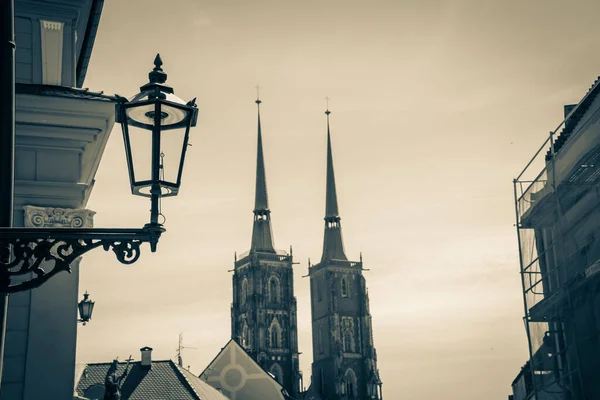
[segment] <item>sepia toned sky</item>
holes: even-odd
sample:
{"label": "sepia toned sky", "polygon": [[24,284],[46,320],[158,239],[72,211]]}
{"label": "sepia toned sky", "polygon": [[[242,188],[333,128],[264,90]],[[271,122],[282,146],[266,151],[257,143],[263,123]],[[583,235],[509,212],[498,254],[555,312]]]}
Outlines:
{"label": "sepia toned sky", "polygon": [[[346,253],[354,261],[363,254],[370,297],[375,343],[385,399],[507,399],[512,381],[528,357],[518,267],[512,181],[563,116],[563,104],[578,103],[600,72],[600,55],[596,50],[600,27],[596,21],[600,6],[596,1],[469,1],[247,0],[229,1],[179,0],[124,0],[105,2],[85,87],[132,97],[146,81],[156,52],[161,54],[170,85],[181,99],[197,98],[199,118],[191,137],[180,196],[162,200],[167,229],[154,255],[146,248],[140,260],[131,266],[120,265],[111,254],[98,251],[87,254],[82,264],[80,291],[88,290],[96,304],[92,322],[79,329],[78,362],[96,362],[139,357],[139,347],[152,346],[154,359],[175,358],[179,332],[184,333],[184,364],[198,375],[230,338],[231,271],[235,252],[245,252],[250,246],[256,154],[256,84],[260,85],[262,127],[268,188],[276,248],[294,250],[300,350],[305,387],[309,386],[312,357],[309,292],[306,260],[321,257],[325,200],[325,96],[330,96],[332,145]],[[142,227],[149,219],[149,200],[130,196],[121,134],[117,127],[113,132],[100,165],[88,207],[96,212],[96,227]]]}

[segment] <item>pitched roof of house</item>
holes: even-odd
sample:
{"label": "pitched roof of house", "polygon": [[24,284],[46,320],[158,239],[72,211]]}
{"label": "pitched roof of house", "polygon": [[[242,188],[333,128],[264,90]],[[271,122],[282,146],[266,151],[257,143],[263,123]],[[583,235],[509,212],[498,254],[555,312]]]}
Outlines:
{"label": "pitched roof of house", "polygon": [[[565,121],[563,129],[560,134],[556,138],[554,144],[554,152],[557,153],[571,136],[575,128],[594,100],[600,92],[600,76],[594,82],[580,103],[569,109],[569,113],[568,117]],[[549,149],[546,154],[545,159],[546,161],[550,161],[552,149]]]}
{"label": "pitched roof of house", "polygon": [[[179,366],[169,359],[159,361],[152,361],[152,368],[141,367],[140,362],[131,363],[129,372],[123,381],[121,389],[122,398],[132,400],[162,399],[177,400],[227,400],[227,397],[188,371]],[[96,397],[89,397],[91,392],[97,391],[98,387],[103,385],[106,375],[111,363],[93,363],[86,366],[76,386],[77,395],[92,399]],[[117,375],[122,374],[127,364],[123,362],[118,364]]]}
{"label": "pitched roof of house", "polygon": [[292,399],[285,392],[282,387],[269,373],[265,372],[235,340],[231,339],[221,350],[215,358],[200,375],[201,378],[213,387],[220,389],[229,397],[247,400],[272,400],[281,399],[281,400]]}

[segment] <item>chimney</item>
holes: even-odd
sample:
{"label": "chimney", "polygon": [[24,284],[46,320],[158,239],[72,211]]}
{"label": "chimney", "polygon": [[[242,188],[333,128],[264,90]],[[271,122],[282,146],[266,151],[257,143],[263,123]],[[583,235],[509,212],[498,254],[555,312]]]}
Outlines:
{"label": "chimney", "polygon": [[[568,114],[578,105],[576,104],[572,104],[568,105],[565,105],[564,108],[564,118],[567,118]],[[573,122],[571,118],[570,118],[565,121],[565,128],[570,129],[572,129],[573,128],[572,123]]]}
{"label": "chimney", "polygon": [[576,104],[572,104],[568,105],[565,105],[564,108],[564,118],[568,117],[567,116],[572,110],[574,108],[578,105]]}
{"label": "chimney", "polygon": [[141,355],[141,366],[145,368],[151,368],[152,364],[152,359],[151,354],[153,349],[150,347],[148,347],[147,346],[140,349]]}

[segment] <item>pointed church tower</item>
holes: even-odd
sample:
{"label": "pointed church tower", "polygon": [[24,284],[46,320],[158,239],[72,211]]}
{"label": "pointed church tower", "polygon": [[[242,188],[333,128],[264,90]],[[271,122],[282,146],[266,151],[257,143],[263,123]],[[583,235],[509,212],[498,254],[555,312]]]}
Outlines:
{"label": "pointed church tower", "polygon": [[268,201],[260,116],[260,100],[256,100],[258,108],[258,127],[256,185],[253,229],[250,250],[235,259],[233,279],[233,302],[231,307],[232,329],[232,338],[238,342],[264,370],[273,374],[290,395],[296,398],[301,389],[298,353],[296,299],[293,288],[293,254],[280,250],[275,250]]}
{"label": "pointed church tower", "polygon": [[341,230],[340,218],[338,208],[337,196],[334,171],[329,122],[329,117],[330,111],[326,110],[327,120],[327,173],[326,196],[325,228],[323,250],[321,262],[328,260],[340,260],[347,261],[344,249]]}
{"label": "pointed church tower", "polygon": [[311,390],[320,394],[322,400],[361,399],[382,399],[381,383],[377,366],[376,352],[374,347],[368,296],[363,270],[362,257],[358,262],[348,261],[344,250],[337,199],[329,122],[330,111],[327,110],[327,173],[325,227],[322,260],[317,264],[309,267],[311,294],[312,329],[313,341],[313,354]]}
{"label": "pointed church tower", "polygon": [[270,217],[270,212],[268,204],[268,200],[262,141],[262,136],[260,116],[260,100],[256,100],[258,111],[258,127],[256,176],[255,202],[254,211],[254,221],[251,245],[251,251],[257,251],[271,253],[275,253],[273,242],[273,238]]}

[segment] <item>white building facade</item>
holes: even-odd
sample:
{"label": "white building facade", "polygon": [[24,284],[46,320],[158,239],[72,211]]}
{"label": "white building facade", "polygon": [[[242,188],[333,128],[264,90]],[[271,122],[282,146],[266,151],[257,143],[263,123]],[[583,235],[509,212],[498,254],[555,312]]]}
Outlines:
{"label": "white building facade", "polygon": [[[92,227],[94,213],[85,209],[94,181],[94,177],[114,122],[114,98],[78,88],[83,84],[103,4],[100,0],[15,1],[16,63],[16,137],[14,226],[47,227]],[[73,399],[76,351],[79,262],[72,266],[72,274],[61,273],[37,289],[10,295],[5,354],[0,400]]]}

